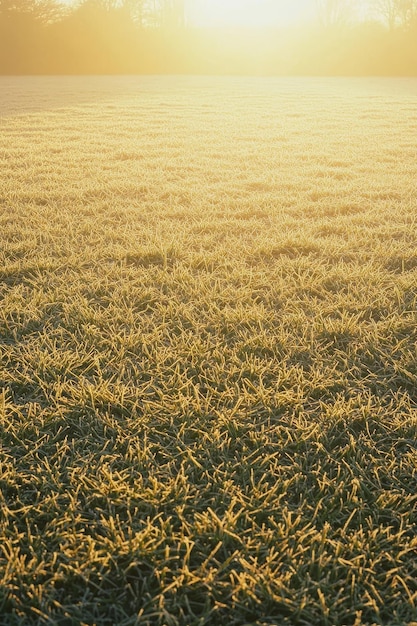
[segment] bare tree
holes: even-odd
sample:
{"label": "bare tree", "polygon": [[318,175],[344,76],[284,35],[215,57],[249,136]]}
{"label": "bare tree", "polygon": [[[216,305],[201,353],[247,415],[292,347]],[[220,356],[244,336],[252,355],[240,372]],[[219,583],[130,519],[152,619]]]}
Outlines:
{"label": "bare tree", "polygon": [[114,16],[117,14],[118,18],[124,17],[126,20],[141,26],[148,24],[149,11],[151,3],[150,0],[79,0],[78,5],[76,5],[75,12],[81,12],[81,15],[89,15]]}
{"label": "bare tree", "polygon": [[145,25],[145,18],[147,6],[146,0],[123,0],[123,7],[128,13],[131,19],[137,24],[141,26]]}
{"label": "bare tree", "polygon": [[55,0],[0,0],[0,15],[4,18],[23,19],[41,24],[47,24],[59,20],[64,14],[63,5]]}
{"label": "bare tree", "polygon": [[320,22],[325,28],[348,24],[354,14],[356,7],[356,0],[316,0],[318,16]]}
{"label": "bare tree", "polygon": [[402,26],[408,29],[417,18],[417,0],[398,0],[398,8],[400,16],[400,19]]}
{"label": "bare tree", "polygon": [[383,20],[390,30],[392,31],[397,27],[408,28],[416,17],[417,13],[417,0],[372,0],[372,6],[378,17]]}
{"label": "bare tree", "polygon": [[157,26],[165,26],[170,28],[175,27],[182,27],[185,23],[185,4],[184,0],[150,0],[148,3],[149,13],[152,23]]}

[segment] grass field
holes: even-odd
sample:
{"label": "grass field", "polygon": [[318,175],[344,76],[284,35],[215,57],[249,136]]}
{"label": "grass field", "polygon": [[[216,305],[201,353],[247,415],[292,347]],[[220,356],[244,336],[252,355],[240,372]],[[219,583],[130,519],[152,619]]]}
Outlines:
{"label": "grass field", "polygon": [[52,625],[183,626],[310,626],[408,625],[417,620],[417,80],[147,77],[0,78],[0,353],[0,626]]}

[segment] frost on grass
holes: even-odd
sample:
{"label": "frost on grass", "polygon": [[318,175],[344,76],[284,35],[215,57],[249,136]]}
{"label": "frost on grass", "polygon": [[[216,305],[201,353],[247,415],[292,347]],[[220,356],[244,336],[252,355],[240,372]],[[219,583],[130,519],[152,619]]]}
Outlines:
{"label": "frost on grass", "polygon": [[0,142],[0,257],[0,427],[1,435],[0,610],[4,624],[214,625],[405,624],[417,619],[416,515],[417,337],[416,189],[417,163],[409,130],[415,120],[416,81],[148,78],[93,78],[87,86],[81,79],[4,79]]}

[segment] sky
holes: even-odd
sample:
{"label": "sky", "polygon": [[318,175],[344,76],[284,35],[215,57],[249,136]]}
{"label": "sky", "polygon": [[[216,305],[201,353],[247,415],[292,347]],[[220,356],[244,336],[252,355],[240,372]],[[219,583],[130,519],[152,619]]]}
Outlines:
{"label": "sky", "polygon": [[189,0],[187,10],[189,22],[199,26],[267,26],[274,25],[285,26],[302,21],[306,21],[315,14],[315,0]]}

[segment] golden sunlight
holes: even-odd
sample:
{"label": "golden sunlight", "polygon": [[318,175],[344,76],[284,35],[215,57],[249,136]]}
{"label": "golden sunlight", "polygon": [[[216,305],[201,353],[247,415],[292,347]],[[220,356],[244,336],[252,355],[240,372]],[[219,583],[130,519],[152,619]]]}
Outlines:
{"label": "golden sunlight", "polygon": [[315,0],[190,0],[188,4],[188,14],[189,22],[195,25],[205,27],[244,27],[287,26],[303,22],[311,18],[315,10]]}

